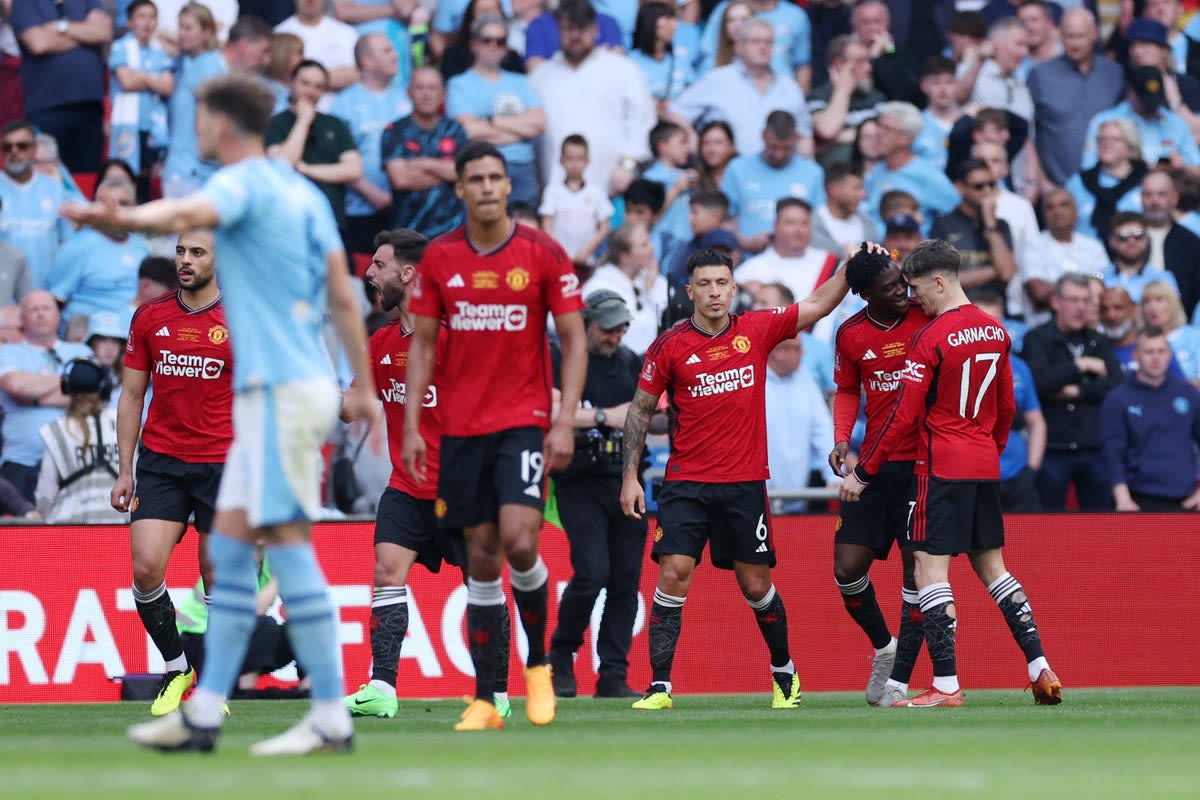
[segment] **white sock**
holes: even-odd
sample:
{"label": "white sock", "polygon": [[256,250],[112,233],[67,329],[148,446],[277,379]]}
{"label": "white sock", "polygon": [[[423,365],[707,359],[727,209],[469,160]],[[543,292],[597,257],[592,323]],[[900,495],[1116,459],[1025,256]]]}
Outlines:
{"label": "white sock", "polygon": [[898,646],[898,642],[896,638],[892,637],[889,643],[882,648],[876,648],[876,655],[881,655],[894,652]]}
{"label": "white sock", "polygon": [[885,686],[885,689],[896,689],[902,693],[906,694],[908,692],[909,684],[900,682],[893,679],[889,678]]}
{"label": "white sock", "polygon": [[790,660],[785,665],[781,666],[770,665],[772,673],[784,673],[793,675],[797,673],[794,665],[794,661]]}
{"label": "white sock", "polygon": [[1048,660],[1044,657],[1038,657],[1027,664],[1029,678],[1030,682],[1036,681],[1042,670],[1049,669]]}
{"label": "white sock", "polygon": [[396,697],[396,692],[394,687],[382,680],[373,679],[369,682],[369,686],[377,689],[388,697]]}
{"label": "white sock", "polygon": [[309,717],[314,726],[327,736],[334,737],[346,737],[353,733],[353,724],[348,710],[343,701],[339,700],[327,700],[313,701]]}
{"label": "white sock", "polygon": [[498,700],[508,701],[509,697],[507,692],[494,692],[494,698]]}
{"label": "white sock", "polygon": [[168,672],[173,671],[186,672],[188,669],[188,662],[185,654],[182,654],[176,658],[171,659],[165,662],[165,668]]}
{"label": "white sock", "polygon": [[225,701],[225,697],[213,691],[198,687],[193,693],[191,699],[187,705],[187,718],[190,723],[198,727],[207,728],[219,728],[223,720],[221,708]]}
{"label": "white sock", "polygon": [[935,676],[933,679],[933,688],[945,694],[952,694],[959,691],[960,687],[957,675],[951,676]]}

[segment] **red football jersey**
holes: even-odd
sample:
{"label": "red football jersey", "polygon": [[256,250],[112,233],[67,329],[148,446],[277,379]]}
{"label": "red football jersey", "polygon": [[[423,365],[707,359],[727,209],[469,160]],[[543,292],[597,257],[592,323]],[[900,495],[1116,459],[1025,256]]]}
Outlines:
{"label": "red football jersey", "polygon": [[766,480],[769,476],[765,411],[765,373],[768,355],[778,343],[797,335],[798,306],[792,306],[732,315],[729,325],[719,334],[710,334],[695,326],[689,317],[658,337],[646,353],[638,387],[658,397],[665,389],[676,412],[675,429],[665,479],[721,483]]}
{"label": "red football jersey", "polygon": [[559,244],[532,226],[515,224],[509,237],[487,252],[477,250],[462,226],[434,240],[425,250],[412,290],[409,309],[415,315],[446,320],[449,335],[445,358],[443,410],[443,434],[455,436],[476,436],[523,426],[550,427],[552,380],[546,321],[548,314],[556,315],[583,310],[580,282],[566,253]]}
{"label": "red football jersey", "polygon": [[[837,388],[834,404],[834,442],[849,442],[858,413],[861,393],[866,397],[865,411],[867,423],[864,449],[872,443],[886,414],[894,407],[900,386],[900,378],[904,370],[909,340],[930,321],[915,300],[907,314],[886,327],[878,324],[863,310],[849,318],[840,326],[835,339],[834,377]],[[898,445],[889,458],[894,461],[910,461],[916,458],[918,439],[915,428],[906,441]]]}
{"label": "red football jersey", "polygon": [[191,463],[223,463],[232,441],[233,359],[221,298],[204,308],[190,309],[184,303],[180,292],[160,296],[140,306],[133,315],[124,361],[124,366],[148,373],[153,393],[141,437],[143,445],[154,452]]}
{"label": "red football jersey", "polygon": [[403,463],[402,456],[404,433],[404,409],[406,402],[406,372],[409,350],[412,340],[412,331],[403,329],[398,318],[375,332],[369,341],[369,355],[378,396],[383,401],[387,427],[389,452],[393,468],[388,486],[420,499],[435,499],[437,492],[441,427],[441,408],[439,402],[443,383],[442,372],[446,335],[444,327],[439,333],[433,379],[422,400],[423,410],[420,422],[420,433],[426,445],[426,481],[420,484],[409,474]]}
{"label": "red football jersey", "polygon": [[917,426],[919,430],[920,441],[914,473],[944,480],[999,480],[999,454],[1004,448],[1016,408],[1010,359],[1011,341],[1005,329],[995,318],[969,304],[948,310],[931,321],[912,338],[895,409],[888,415],[876,440],[860,454],[860,468],[873,476]]}

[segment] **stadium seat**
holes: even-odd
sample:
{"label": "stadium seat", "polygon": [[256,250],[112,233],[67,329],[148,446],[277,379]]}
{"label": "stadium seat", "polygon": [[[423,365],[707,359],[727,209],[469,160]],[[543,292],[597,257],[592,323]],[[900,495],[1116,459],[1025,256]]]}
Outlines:
{"label": "stadium seat", "polygon": [[352,253],[354,274],[359,278],[363,278],[372,261],[372,254],[362,253]]}
{"label": "stadium seat", "polygon": [[93,199],[97,180],[97,173],[88,172],[73,173],[72,176],[84,196],[89,199]]}

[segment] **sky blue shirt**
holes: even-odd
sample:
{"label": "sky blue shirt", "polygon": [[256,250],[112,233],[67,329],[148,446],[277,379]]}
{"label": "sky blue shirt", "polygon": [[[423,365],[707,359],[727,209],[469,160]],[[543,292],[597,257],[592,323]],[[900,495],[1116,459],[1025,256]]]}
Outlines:
{"label": "sky blue shirt", "polygon": [[176,88],[170,99],[170,143],[164,169],[164,179],[177,180],[198,186],[204,183],[217,169],[215,162],[202,161],[199,156],[195,129],[196,109],[195,90],[203,83],[210,78],[225,74],[228,69],[218,49],[204,52],[194,57],[185,54],[178,59],[176,69]]}
{"label": "sky blue shirt", "polygon": [[[689,220],[689,204],[690,192],[685,191],[679,195],[671,205],[662,214],[658,222],[654,227],[656,232],[665,233],[677,241],[686,241],[692,238],[693,234]],[[660,161],[656,161],[643,173],[642,178],[658,183],[664,187],[667,192],[683,173],[682,169],[670,167]]]}
{"label": "sky blue shirt", "polygon": [[[37,407],[17,403],[7,393],[0,391],[0,403],[3,407],[3,449],[0,453],[0,461],[10,461],[31,467],[40,466],[44,447],[38,432],[43,425],[54,422],[63,416],[65,409],[52,407]],[[85,344],[59,341],[49,350],[24,342],[0,346],[0,375],[13,371],[50,375],[61,374],[63,366],[72,359],[92,357],[93,351]]]}
{"label": "sky blue shirt", "polygon": [[130,234],[124,242],[115,242],[94,229],[86,228],[81,230],[59,248],[56,259],[55,268],[48,287],[49,291],[66,304],[62,311],[62,332],[72,317],[102,311],[124,314],[137,294],[139,281],[138,274],[141,261],[149,255],[148,243],[138,234]]}
{"label": "sky blue shirt", "polygon": [[254,158],[221,168],[205,185],[201,193],[215,208],[220,219],[215,231],[220,250],[220,271],[223,299],[235,360],[234,387],[239,394],[260,387],[313,379],[336,380],[320,333],[326,305],[327,256],[343,249],[329,202],[312,184],[283,161]]}
{"label": "sky blue shirt", "polygon": [[[167,142],[167,104],[163,97],[150,90],[138,91],[139,112],[138,131],[150,131],[153,136],[150,143],[154,146],[165,146]],[[136,44],[136,38],[132,33],[128,33],[113,44],[109,52],[108,67],[113,76],[110,82],[110,98],[115,98],[121,91],[120,85],[116,78],[116,69],[130,66],[128,56],[128,43]],[[171,71],[175,60],[160,47],[139,46],[140,64],[136,71],[157,75]]]}
{"label": "sky blue shirt", "polygon": [[[1010,357],[1017,416],[1020,417],[1027,412],[1040,410],[1040,405],[1030,369],[1022,359],[1014,355]],[[1005,449],[1000,458],[1000,480],[1007,480],[1017,476],[1027,464],[1028,456],[1028,448],[1026,438],[1023,433],[1010,429]]]}
{"label": "sky blue shirt", "polygon": [[633,50],[628,53],[630,58],[645,74],[652,97],[656,100],[669,100],[678,97],[686,87],[695,81],[696,74],[693,66],[684,54],[676,52],[669,53],[662,60],[656,60],[651,56],[639,50]]}
{"label": "sky blue shirt", "polygon": [[70,224],[58,216],[58,209],[67,198],[63,185],[51,178],[36,172],[27,184],[18,184],[0,171],[0,238],[22,250],[28,262],[34,288],[46,288],[60,243],[72,235]]}
{"label": "sky blue shirt", "polygon": [[[1084,185],[1078,172],[1069,178],[1064,187],[1074,198],[1078,212],[1075,230],[1093,237],[1097,237],[1097,233],[1090,221],[1096,205],[1096,198]],[[1142,211],[1141,190],[1140,186],[1135,186],[1117,201],[1115,211]],[[1119,184],[1119,180],[1102,172],[1097,176],[1101,188],[1111,188]]]}
{"label": "sky blue shirt", "polygon": [[[807,13],[792,3],[780,0],[774,9],[755,14],[773,24],[775,38],[771,66],[789,76],[793,76],[796,68],[811,63],[811,25]],[[729,0],[722,0],[711,12],[702,33],[700,43],[703,59],[700,71],[701,75],[713,68],[719,41],[720,28]]]}
{"label": "sky blue shirt", "polygon": [[924,219],[922,233],[927,235],[935,214],[944,214],[954,209],[960,201],[958,192],[942,170],[926,159],[915,157],[896,171],[889,170],[886,163],[878,163],[866,177],[865,188],[867,195],[867,207],[865,211],[882,230],[883,222],[879,215],[879,202],[885,192],[895,189],[902,190],[914,196],[920,204]]}
{"label": "sky blue shirt", "polygon": [[[497,81],[490,80],[472,68],[450,79],[447,89],[446,112],[449,117],[457,118],[461,114],[469,114],[481,119],[507,115],[513,116],[525,113],[529,109],[542,107],[542,101],[524,75],[501,70]],[[533,139],[524,139],[520,141],[498,146],[499,150],[510,164],[531,164],[535,159]]]}
{"label": "sky blue shirt", "polygon": [[[431,23],[431,29],[443,33],[456,33],[459,29],[466,11],[471,0],[439,0],[433,15]],[[513,15],[510,0],[500,0],[501,8],[506,18],[511,19]],[[384,3],[390,2],[390,0],[375,0],[375,2]]]}
{"label": "sky blue shirt", "polygon": [[1172,331],[1167,337],[1175,357],[1185,378],[1190,381],[1200,380],[1200,329],[1189,325],[1183,325]]}
{"label": "sky blue shirt", "polygon": [[630,49],[633,35],[640,6],[640,0],[594,0],[592,4],[597,13],[607,15],[616,20],[621,29],[624,39],[626,51]]}
{"label": "sky blue shirt", "polygon": [[923,128],[914,141],[911,148],[917,155],[934,163],[939,169],[944,171],[948,154],[948,142],[951,126],[945,125],[934,117],[929,111],[925,109],[922,113]]}
{"label": "sky blue shirt", "polygon": [[752,236],[761,232],[773,230],[777,201],[786,197],[796,197],[807,201],[814,209],[825,203],[824,176],[822,168],[813,161],[796,155],[788,165],[781,169],[772,168],[758,154],[737,157],[728,164],[721,185],[721,191],[725,193],[730,203],[730,216],[737,218],[738,232],[744,236]]}
{"label": "sky blue shirt", "polygon": [[1125,100],[1093,117],[1087,129],[1080,169],[1085,170],[1097,164],[1097,137],[1100,126],[1107,120],[1123,118],[1133,121],[1138,129],[1141,141],[1142,159],[1151,167],[1161,158],[1178,151],[1187,165],[1200,165],[1200,149],[1193,138],[1189,127],[1178,115],[1166,108],[1160,109],[1156,116],[1148,120],[1135,113],[1129,101]]}
{"label": "sky blue shirt", "polygon": [[[381,134],[388,124],[411,113],[411,101],[405,89],[394,83],[382,93],[371,92],[360,83],[356,83],[336,94],[329,113],[342,119],[346,124],[361,155],[365,177],[378,188],[391,194],[392,189],[382,163],[381,150]],[[352,189],[347,190],[345,207],[347,216],[371,216],[376,210],[359,194]]]}
{"label": "sky blue shirt", "polygon": [[1170,285],[1178,295],[1179,290],[1174,274],[1168,271],[1154,269],[1147,265],[1137,274],[1119,274],[1115,265],[1110,263],[1105,268],[1102,274],[1104,284],[1108,289],[1117,287],[1126,289],[1135,304],[1140,304],[1143,290],[1148,283],[1155,280],[1160,280]]}

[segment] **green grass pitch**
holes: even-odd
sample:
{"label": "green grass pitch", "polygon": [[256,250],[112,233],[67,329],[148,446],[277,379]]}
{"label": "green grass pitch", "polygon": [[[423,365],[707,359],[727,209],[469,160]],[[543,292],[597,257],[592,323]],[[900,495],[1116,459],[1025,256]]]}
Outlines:
{"label": "green grass pitch", "polygon": [[398,718],[358,720],[355,753],[280,760],[251,759],[246,750],[253,741],[288,728],[307,708],[299,701],[236,702],[216,754],[209,756],[143,752],[123,739],[126,725],[148,719],[148,704],[0,706],[0,797],[5,798],[245,798],[518,798],[522,800],[604,798],[721,799],[798,797],[1051,800],[1074,798],[1200,797],[1200,688],[1066,690],[1062,706],[1035,707],[1029,694],[1012,691],[969,691],[965,708],[917,711],[866,707],[860,693],[809,694],[798,711],[772,711],[767,696],[678,696],[673,712],[633,712],[624,701],[583,698],[560,702],[558,721],[546,728],[534,728],[524,718],[520,699],[505,731],[458,735],[449,730],[463,705],[449,701],[402,701]]}

